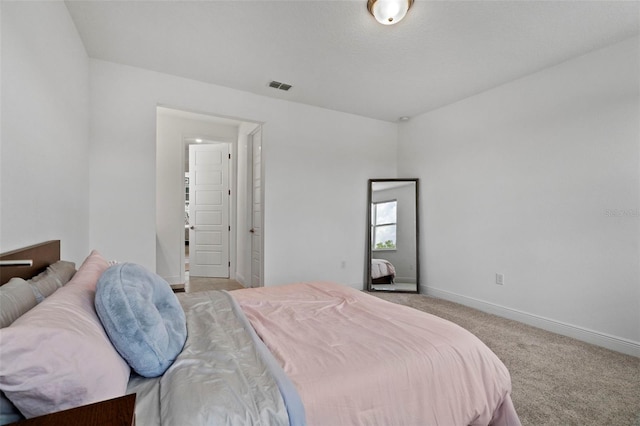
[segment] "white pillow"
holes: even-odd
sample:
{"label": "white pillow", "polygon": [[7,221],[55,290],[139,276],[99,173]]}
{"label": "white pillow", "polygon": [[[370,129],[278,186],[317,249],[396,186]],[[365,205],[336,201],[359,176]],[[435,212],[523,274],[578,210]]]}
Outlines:
{"label": "white pillow", "polygon": [[113,347],[102,326],[94,308],[94,299],[97,280],[108,265],[106,261],[97,251],[93,251],[83,263],[71,281],[17,320],[10,326],[0,330],[0,388],[25,417],[29,418],[124,395],[130,372],[129,367]]}

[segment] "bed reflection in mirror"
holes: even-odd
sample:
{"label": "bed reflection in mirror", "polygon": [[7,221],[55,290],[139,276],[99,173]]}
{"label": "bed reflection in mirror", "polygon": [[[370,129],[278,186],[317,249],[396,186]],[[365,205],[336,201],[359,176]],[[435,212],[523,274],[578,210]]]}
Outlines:
{"label": "bed reflection in mirror", "polygon": [[370,179],[368,189],[368,200],[369,212],[367,221],[369,231],[367,241],[367,290],[372,291],[385,291],[419,293],[418,221],[418,179]]}

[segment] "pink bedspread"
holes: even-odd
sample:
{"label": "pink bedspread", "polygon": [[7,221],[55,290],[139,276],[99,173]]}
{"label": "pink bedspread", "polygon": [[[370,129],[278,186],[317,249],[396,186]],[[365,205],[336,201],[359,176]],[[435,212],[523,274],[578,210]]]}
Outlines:
{"label": "pink bedspread", "polygon": [[371,259],[371,278],[376,279],[374,278],[379,278],[385,276],[391,276],[395,277],[395,267],[388,261],[384,259]]}
{"label": "pink bedspread", "polygon": [[471,333],[444,319],[407,307],[385,301],[356,290],[333,283],[315,282],[263,288],[237,290],[230,292],[240,305],[258,334],[280,363],[297,388],[305,407],[308,424],[320,426],[359,425],[520,425],[510,397],[511,383],[507,369],[492,351]]}

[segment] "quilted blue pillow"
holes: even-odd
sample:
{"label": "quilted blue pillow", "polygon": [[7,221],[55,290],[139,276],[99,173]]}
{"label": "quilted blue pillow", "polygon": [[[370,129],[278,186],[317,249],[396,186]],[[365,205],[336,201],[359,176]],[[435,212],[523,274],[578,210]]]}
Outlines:
{"label": "quilted blue pillow", "polygon": [[162,375],[173,362],[184,346],[187,334],[185,314],[170,286],[164,279],[139,265],[130,263],[112,265],[99,278],[96,289],[95,304],[96,310],[105,330],[113,345],[120,354],[137,373],[145,377],[156,377]]}

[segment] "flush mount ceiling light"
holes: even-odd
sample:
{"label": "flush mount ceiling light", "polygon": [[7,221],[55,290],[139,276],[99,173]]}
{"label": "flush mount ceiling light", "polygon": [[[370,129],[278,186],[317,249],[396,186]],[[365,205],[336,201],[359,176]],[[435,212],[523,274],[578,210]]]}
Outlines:
{"label": "flush mount ceiling light", "polygon": [[384,25],[390,25],[395,24],[404,18],[412,4],[414,0],[367,0],[367,8],[369,11],[375,18],[378,22]]}

